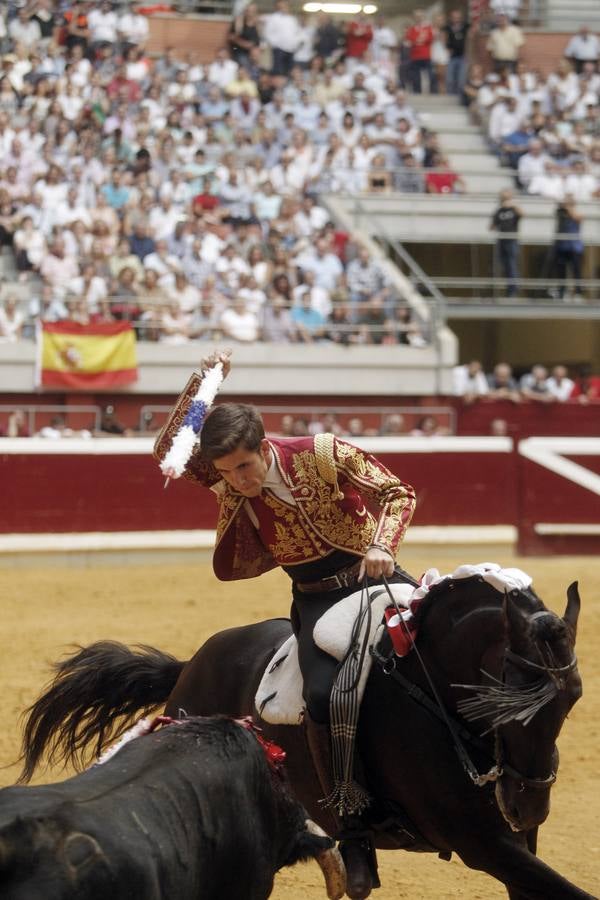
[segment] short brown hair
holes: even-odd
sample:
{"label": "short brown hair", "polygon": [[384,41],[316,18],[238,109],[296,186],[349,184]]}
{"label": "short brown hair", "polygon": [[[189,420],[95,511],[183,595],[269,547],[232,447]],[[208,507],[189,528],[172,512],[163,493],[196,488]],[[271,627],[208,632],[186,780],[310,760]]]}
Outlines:
{"label": "short brown hair", "polygon": [[209,462],[220,458],[240,448],[253,452],[260,449],[261,442],[265,436],[264,425],[258,410],[253,405],[230,403],[224,403],[216,406],[208,415],[201,430],[200,439],[201,456]]}

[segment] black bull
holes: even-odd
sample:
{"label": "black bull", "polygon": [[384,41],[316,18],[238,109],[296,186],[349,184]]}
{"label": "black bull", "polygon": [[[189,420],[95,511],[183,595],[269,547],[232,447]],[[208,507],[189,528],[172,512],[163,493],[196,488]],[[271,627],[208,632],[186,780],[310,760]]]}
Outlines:
{"label": "black bull", "polygon": [[[550,612],[532,591],[518,592],[505,599],[477,577],[449,583],[420,608],[419,650],[447,710],[456,715],[457,698],[466,696],[451,685],[490,683],[482,669],[501,680],[514,697],[539,685],[551,698],[526,727],[514,720],[495,728],[486,745],[468,746],[479,773],[485,773],[504,756],[505,772],[495,785],[477,786],[465,775],[446,725],[376,665],[372,671],[363,700],[357,740],[370,791],[389,821],[373,835],[377,847],[436,851],[445,856],[455,851],[468,866],[484,871],[505,885],[511,900],[590,900],[591,895],[569,882],[535,856],[537,829],[548,813],[550,788],[557,764],[555,742],[566,715],[582,692],[574,651],[579,602],[576,584],[568,590],[569,602],[563,619]],[[217,633],[186,664],[150,648],[135,651],[106,641],[91,646],[60,663],[54,683],[31,708],[24,735],[25,777],[29,776],[46,749],[56,757],[75,757],[94,739],[101,746],[116,718],[167,701],[166,714],[255,715],[254,698],[258,682],[273,653],[290,634],[290,622],[279,619]],[[320,791],[300,727],[264,725],[265,734],[283,746],[287,753],[287,768],[294,791],[314,819],[327,830],[332,828],[330,815],[319,806]],[[403,676],[429,693],[429,686],[414,652],[397,664]]]}
{"label": "black bull", "polygon": [[272,770],[262,747],[251,733],[227,718],[203,719],[186,718],[158,731],[129,741],[108,761],[62,783],[31,787],[10,787],[0,791],[0,896],[5,900],[213,900],[264,900],[270,895],[276,871],[303,859],[316,858],[324,872],[330,897],[341,898],[344,890],[343,870],[331,840],[307,819],[306,812],[289,791],[281,775]]}

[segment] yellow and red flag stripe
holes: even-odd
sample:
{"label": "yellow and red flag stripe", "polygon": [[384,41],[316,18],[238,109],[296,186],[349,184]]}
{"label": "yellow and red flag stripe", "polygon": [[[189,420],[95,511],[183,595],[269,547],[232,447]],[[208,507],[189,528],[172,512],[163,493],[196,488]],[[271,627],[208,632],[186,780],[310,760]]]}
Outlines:
{"label": "yellow and red flag stripe", "polygon": [[43,322],[38,333],[38,384],[43,387],[76,389],[109,388],[130,384],[138,378],[136,336],[129,322],[84,324],[68,321],[61,321],[55,323]]}

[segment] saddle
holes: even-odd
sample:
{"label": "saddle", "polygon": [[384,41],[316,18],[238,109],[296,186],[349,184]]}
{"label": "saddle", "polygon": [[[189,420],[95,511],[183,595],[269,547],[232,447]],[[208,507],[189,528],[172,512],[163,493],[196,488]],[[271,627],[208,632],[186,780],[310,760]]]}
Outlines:
{"label": "saddle", "polygon": [[[353,641],[358,641],[361,645],[365,639],[369,650],[380,639],[383,626],[384,610],[392,604],[387,588],[381,585],[373,585],[366,591],[360,590],[334,604],[316,623],[313,633],[315,644],[322,650],[340,662],[344,659]],[[298,659],[298,648],[296,636],[292,634],[277,651],[267,666],[256,693],[255,704],[261,718],[272,724],[283,725],[296,725],[300,723],[305,704],[303,697],[303,682]],[[415,588],[410,584],[394,583],[389,588],[397,604],[407,609]],[[358,685],[358,701],[361,701],[370,671],[372,659],[368,651],[365,655]],[[360,616],[365,609],[367,596],[371,615]],[[361,630],[356,635],[355,626],[361,616]]]}

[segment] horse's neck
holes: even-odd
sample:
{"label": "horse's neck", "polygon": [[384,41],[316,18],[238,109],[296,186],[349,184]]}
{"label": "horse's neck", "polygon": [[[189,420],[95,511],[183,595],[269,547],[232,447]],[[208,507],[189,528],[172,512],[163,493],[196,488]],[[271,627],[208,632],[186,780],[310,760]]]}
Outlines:
{"label": "horse's neck", "polygon": [[422,632],[431,660],[440,674],[442,683],[478,683],[481,679],[481,669],[497,677],[500,673],[501,659],[506,642],[504,620],[502,608],[503,597],[492,590],[477,591],[473,585],[459,585],[432,599],[431,605],[424,618]]}

